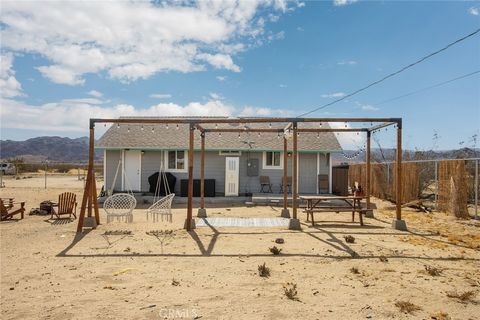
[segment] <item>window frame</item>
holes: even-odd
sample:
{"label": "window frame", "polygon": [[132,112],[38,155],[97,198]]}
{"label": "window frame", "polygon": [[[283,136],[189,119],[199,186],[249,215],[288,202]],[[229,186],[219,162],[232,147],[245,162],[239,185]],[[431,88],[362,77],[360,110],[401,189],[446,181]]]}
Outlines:
{"label": "window frame", "polygon": [[[283,156],[283,152],[281,151],[264,151],[263,153],[262,168],[268,170],[283,170],[284,166]],[[272,153],[272,155],[273,157],[275,153],[278,153],[280,156],[280,163],[278,166],[274,165],[267,165],[267,153]]]}
{"label": "window frame", "polygon": [[[168,150],[164,152],[164,156],[165,170],[167,172],[174,172],[183,173],[188,172],[188,151],[179,149],[180,150]],[[178,152],[184,152],[184,159],[183,157],[184,164],[184,168],[182,169],[177,169],[178,163]],[[169,168],[169,156],[170,152],[175,152],[175,167],[177,168],[172,169],[173,168]]]}

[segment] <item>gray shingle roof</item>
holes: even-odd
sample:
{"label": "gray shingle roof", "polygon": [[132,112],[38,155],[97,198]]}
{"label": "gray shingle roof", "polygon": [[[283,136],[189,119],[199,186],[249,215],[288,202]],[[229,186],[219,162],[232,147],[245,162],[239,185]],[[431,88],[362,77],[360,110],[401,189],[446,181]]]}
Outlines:
{"label": "gray shingle roof", "polygon": [[[118,127],[113,124],[96,143],[96,148],[115,149],[188,149],[188,125],[180,125],[170,124],[167,129],[166,125],[155,125],[123,124]],[[283,150],[283,139],[275,133],[252,133],[242,132],[241,134],[224,132],[220,134],[216,132],[207,132],[205,143],[206,150],[257,150],[261,151],[276,150]],[[340,151],[341,147],[334,133],[328,132],[323,132],[319,134],[315,133],[301,133],[298,140],[298,147],[299,151]],[[227,124],[209,125],[202,125],[205,129],[224,128],[241,128],[245,125],[236,126]],[[195,132],[195,149],[200,149],[200,133],[197,129]],[[247,124],[251,128],[268,128],[269,124]],[[271,128],[284,128],[288,123],[272,123]],[[306,128],[319,125],[310,123],[299,123],[299,128]],[[289,140],[289,150],[292,146],[292,142]],[[322,124],[323,128],[328,127],[328,124]]]}

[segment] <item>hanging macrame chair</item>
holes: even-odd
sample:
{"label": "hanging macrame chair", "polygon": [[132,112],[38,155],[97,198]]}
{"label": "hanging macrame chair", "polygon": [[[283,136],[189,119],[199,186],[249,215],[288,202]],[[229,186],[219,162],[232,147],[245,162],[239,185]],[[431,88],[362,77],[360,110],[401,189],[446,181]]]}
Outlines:
{"label": "hanging macrame chair", "polygon": [[[167,221],[172,222],[172,215],[171,208],[173,200],[175,194],[171,192],[164,167],[163,159],[163,155],[161,158],[158,178],[157,181],[153,201],[153,205],[148,208],[146,215],[148,221],[150,215],[152,218],[153,222],[158,221],[160,217],[163,222],[165,216]],[[160,198],[160,189],[162,181],[165,192],[165,196]]]}
{"label": "hanging macrame chair", "polygon": [[122,162],[120,159],[119,161],[111,188],[107,192],[108,198],[104,201],[103,207],[107,215],[107,224],[115,219],[118,221],[133,222],[133,211],[136,206],[136,200],[131,189],[130,183],[126,174],[123,169],[122,171],[124,182],[125,187],[127,192],[113,194],[113,191],[118,175]]}

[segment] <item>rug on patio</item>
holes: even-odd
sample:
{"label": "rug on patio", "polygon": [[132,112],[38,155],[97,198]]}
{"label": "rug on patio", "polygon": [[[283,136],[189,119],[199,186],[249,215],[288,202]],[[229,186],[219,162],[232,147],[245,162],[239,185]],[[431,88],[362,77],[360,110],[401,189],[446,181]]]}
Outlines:
{"label": "rug on patio", "polygon": [[196,225],[198,227],[205,227],[209,226],[216,227],[289,227],[289,219],[285,218],[247,218],[225,217],[208,217],[206,218],[197,218]]}

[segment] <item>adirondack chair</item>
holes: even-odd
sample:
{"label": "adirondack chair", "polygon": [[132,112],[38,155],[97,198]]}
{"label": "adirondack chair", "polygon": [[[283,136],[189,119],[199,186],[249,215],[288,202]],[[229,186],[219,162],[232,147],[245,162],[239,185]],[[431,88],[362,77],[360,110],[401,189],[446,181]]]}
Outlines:
{"label": "adirondack chair", "polygon": [[25,206],[25,202],[19,202],[20,206],[16,206],[16,203],[14,202],[14,198],[10,198],[8,199],[0,199],[0,220],[6,220],[11,219],[14,215],[19,214],[20,214],[22,220],[24,218]]}
{"label": "adirondack chair", "polygon": [[[61,215],[65,215],[68,214],[70,219],[72,215],[76,218],[76,205],[77,207],[76,199],[76,195],[70,192],[66,192],[59,195],[58,203],[54,204],[51,214],[51,219],[53,219],[54,215],[58,218],[61,218]],[[57,210],[55,210],[55,207],[57,207]]]}

